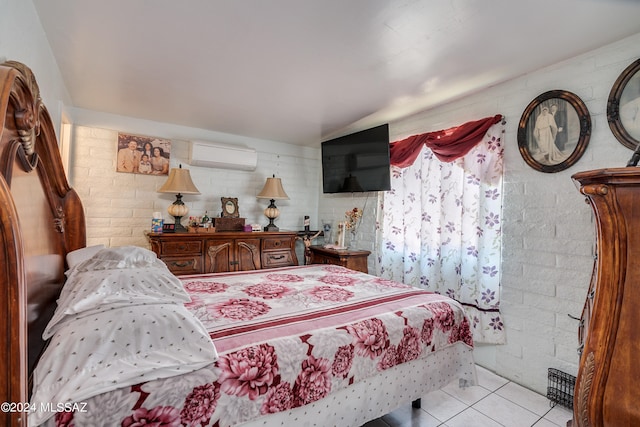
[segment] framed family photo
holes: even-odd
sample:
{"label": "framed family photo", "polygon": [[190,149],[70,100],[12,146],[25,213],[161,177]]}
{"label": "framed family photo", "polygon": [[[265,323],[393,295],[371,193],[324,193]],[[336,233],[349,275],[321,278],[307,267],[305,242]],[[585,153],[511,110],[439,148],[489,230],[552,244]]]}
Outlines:
{"label": "framed family photo", "polygon": [[544,93],[535,98],[526,108],[520,120],[517,137],[520,153],[527,164],[538,171],[549,173],[558,172],[574,165],[584,153],[589,141],[591,132],[591,119],[586,106],[581,99],[571,92],[560,90],[553,90]]}
{"label": "framed family photo", "polygon": [[123,133],[118,133],[118,141],[116,171],[128,173],[152,175],[168,175],[169,171],[171,144],[170,140],[161,139],[153,137],[134,135]]}
{"label": "framed family photo", "polygon": [[607,108],[607,117],[610,128],[617,140],[630,149],[635,150],[640,142],[640,58],[627,67],[621,74],[616,81],[613,86],[608,99]]}

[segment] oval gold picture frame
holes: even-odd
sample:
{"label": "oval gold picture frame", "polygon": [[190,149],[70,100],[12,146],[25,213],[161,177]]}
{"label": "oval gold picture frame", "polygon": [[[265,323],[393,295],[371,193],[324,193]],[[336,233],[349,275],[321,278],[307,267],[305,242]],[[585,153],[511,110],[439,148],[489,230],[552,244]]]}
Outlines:
{"label": "oval gold picture frame", "polygon": [[221,197],[221,203],[222,207],[221,212],[221,218],[239,218],[240,214],[239,215],[238,198],[233,198]]}
{"label": "oval gold picture frame", "polygon": [[628,148],[635,150],[640,142],[640,58],[627,67],[621,74],[615,82],[610,93],[607,104],[607,117],[610,128],[616,139]]}
{"label": "oval gold picture frame", "polygon": [[567,169],[576,163],[584,153],[589,142],[591,131],[591,120],[587,107],[579,97],[570,92],[562,90],[553,90],[544,93],[535,98],[526,108],[519,123],[517,139],[520,152],[526,163],[534,169],[546,173],[554,173]]}

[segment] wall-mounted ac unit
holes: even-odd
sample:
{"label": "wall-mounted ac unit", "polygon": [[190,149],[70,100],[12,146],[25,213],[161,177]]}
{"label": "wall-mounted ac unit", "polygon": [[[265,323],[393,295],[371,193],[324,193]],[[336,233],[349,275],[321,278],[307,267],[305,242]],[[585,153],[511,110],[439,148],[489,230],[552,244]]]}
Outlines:
{"label": "wall-mounted ac unit", "polygon": [[191,141],[190,148],[189,161],[189,165],[217,168],[245,170],[255,170],[257,163],[257,154],[256,150],[251,148],[217,143],[197,141]]}

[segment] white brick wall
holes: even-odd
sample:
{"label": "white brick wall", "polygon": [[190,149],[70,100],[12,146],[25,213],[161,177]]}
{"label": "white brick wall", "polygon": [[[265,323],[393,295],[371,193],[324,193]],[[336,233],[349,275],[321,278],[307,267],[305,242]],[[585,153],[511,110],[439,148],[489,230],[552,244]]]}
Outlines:
{"label": "white brick wall", "polygon": [[[640,56],[640,34],[622,41],[499,85],[459,101],[392,123],[390,127],[392,140],[398,140],[410,135],[441,129],[500,113],[506,117],[503,228],[502,310],[505,320],[508,344],[481,348],[476,351],[476,360],[481,364],[512,380],[541,393],[546,393],[547,368],[553,367],[575,375],[577,371],[577,321],[568,316],[580,316],[591,274],[595,234],[591,210],[571,180],[571,175],[579,171],[608,167],[625,166],[632,152],[618,142],[609,129],[606,117],[606,102],[612,85],[623,70]],[[541,173],[529,167],[521,157],[517,143],[517,129],[523,110],[538,95],[553,89],[567,90],[579,96],[590,111],[592,122],[592,133],[589,145],[583,157],[571,169],[551,174]],[[329,212],[337,206],[344,207],[353,201],[325,197],[320,207],[321,212]]]}
{"label": "white brick wall", "polygon": [[[304,215],[311,215],[313,227],[317,227],[318,183],[320,173],[319,150],[310,150],[266,141],[258,147],[258,166],[254,172],[188,166],[188,142],[183,139],[166,137],[163,133],[180,134],[183,128],[170,126],[151,135],[139,121],[122,120],[121,128],[116,130],[76,125],[74,128],[71,159],[71,183],[79,194],[85,207],[87,224],[87,244],[104,244],[110,246],[127,245],[148,246],[144,233],[150,228],[150,222],[154,211],[162,212],[167,222],[174,222],[165,210],[175,199],[174,195],[157,193],[167,178],[115,172],[117,133],[121,131],[172,139],[171,156],[171,168],[181,164],[190,170],[193,181],[202,195],[184,195],[183,200],[190,209],[189,215],[203,215],[206,210],[209,216],[219,216],[221,209],[220,197],[238,197],[240,215],[246,219],[246,224],[257,223],[265,226],[268,222],[263,212],[269,201],[256,199],[267,178],[273,174],[281,178],[290,200],[276,201],[282,215],[275,222],[281,229],[302,230]],[[210,139],[221,143],[219,135],[212,135]],[[302,245],[298,244],[298,255],[301,262]]]}
{"label": "white brick wall", "polygon": [[[508,119],[505,155],[505,190],[502,292],[508,343],[495,348],[495,360],[488,359],[480,361],[501,374],[541,393],[546,393],[547,368],[554,367],[575,375],[577,371],[577,322],[568,316],[580,316],[591,274],[595,236],[592,212],[570,178],[577,171],[606,167],[624,166],[631,155],[612,135],[606,119],[606,102],[613,83],[622,71],[640,55],[640,34],[620,42],[500,85],[477,95],[475,99],[496,98],[495,112],[504,114]],[[516,135],[520,116],[528,103],[539,94],[552,89],[568,90],[579,96],[591,111],[592,133],[589,145],[583,157],[571,169],[553,174],[539,173],[524,163],[518,150]],[[465,100],[456,105],[463,111]]]}

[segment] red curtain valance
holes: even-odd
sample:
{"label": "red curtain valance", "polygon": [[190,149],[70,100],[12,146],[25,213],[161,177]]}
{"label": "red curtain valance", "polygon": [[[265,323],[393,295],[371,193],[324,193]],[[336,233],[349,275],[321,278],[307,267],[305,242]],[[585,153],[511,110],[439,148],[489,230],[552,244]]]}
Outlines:
{"label": "red curtain valance", "polygon": [[468,153],[474,146],[480,142],[489,128],[496,123],[503,119],[501,114],[475,121],[468,122],[459,126],[443,130],[416,135],[411,136],[403,140],[394,142],[390,144],[390,150],[391,164],[398,167],[403,168],[410,166],[418,156],[423,144],[430,148],[438,159],[444,162],[450,162]]}

